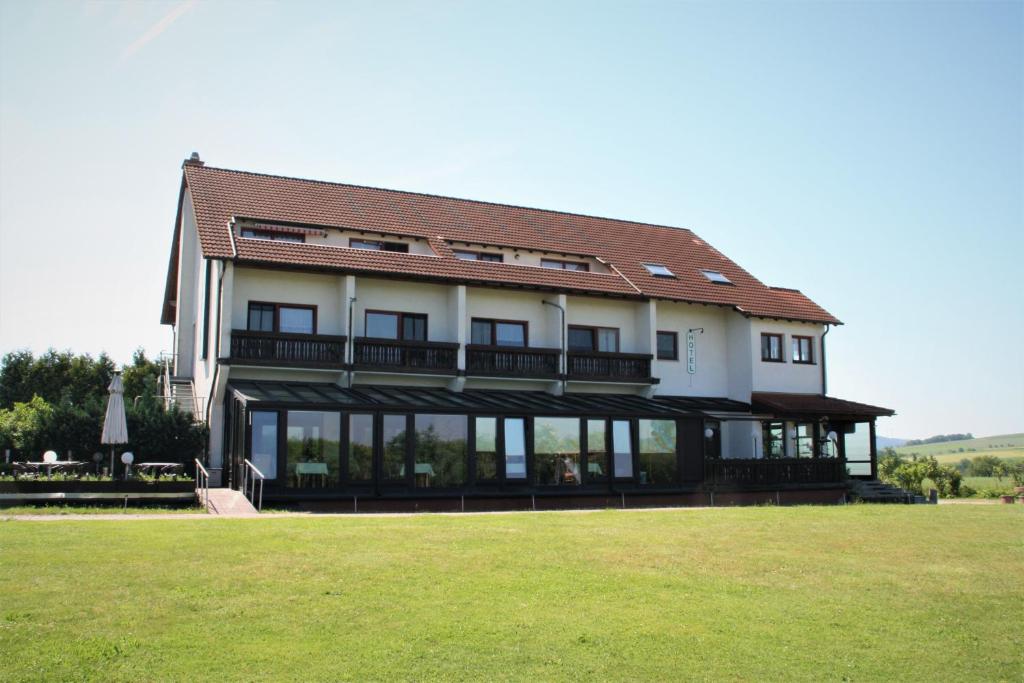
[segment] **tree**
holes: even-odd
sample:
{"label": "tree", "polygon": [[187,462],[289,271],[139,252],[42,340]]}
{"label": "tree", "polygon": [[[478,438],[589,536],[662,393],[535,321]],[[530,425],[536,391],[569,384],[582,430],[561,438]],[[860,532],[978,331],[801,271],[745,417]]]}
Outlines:
{"label": "tree", "polygon": [[24,454],[37,454],[46,449],[45,427],[50,423],[53,410],[51,406],[39,396],[33,396],[29,401],[15,403],[12,409],[0,411],[0,434],[6,441],[1,447],[16,449]]}
{"label": "tree", "polygon": [[13,407],[18,402],[26,403],[37,395],[50,404],[55,404],[63,399],[67,399],[76,404],[83,404],[88,398],[105,394],[116,368],[112,360],[104,353],[94,360],[89,354],[78,356],[69,351],[59,352],[51,349],[37,359],[28,351],[19,351],[6,354],[0,362],[0,409]]}
{"label": "tree", "polygon": [[156,396],[158,392],[158,382],[162,372],[162,367],[160,363],[147,358],[143,349],[139,348],[134,352],[131,364],[124,366],[122,373],[125,401],[131,403],[137,398],[146,395]]}

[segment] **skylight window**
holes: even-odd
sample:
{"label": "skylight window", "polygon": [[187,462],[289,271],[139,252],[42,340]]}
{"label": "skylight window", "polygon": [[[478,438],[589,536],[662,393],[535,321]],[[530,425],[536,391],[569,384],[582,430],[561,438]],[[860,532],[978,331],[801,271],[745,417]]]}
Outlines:
{"label": "skylight window", "polygon": [[675,276],[669,268],[660,264],[645,263],[644,266],[648,272],[657,277],[663,277],[674,278]]}
{"label": "skylight window", "polygon": [[721,272],[709,270],[701,270],[702,274],[711,282],[721,284],[732,284],[730,280],[723,274]]}

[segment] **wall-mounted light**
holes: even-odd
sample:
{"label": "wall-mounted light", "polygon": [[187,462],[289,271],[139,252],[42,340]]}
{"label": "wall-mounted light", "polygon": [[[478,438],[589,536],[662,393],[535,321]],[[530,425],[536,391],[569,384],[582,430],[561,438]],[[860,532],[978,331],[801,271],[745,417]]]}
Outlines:
{"label": "wall-mounted light", "polygon": [[709,427],[704,430],[704,434],[705,438],[710,439],[714,438],[713,437],[715,432],[712,428]]}

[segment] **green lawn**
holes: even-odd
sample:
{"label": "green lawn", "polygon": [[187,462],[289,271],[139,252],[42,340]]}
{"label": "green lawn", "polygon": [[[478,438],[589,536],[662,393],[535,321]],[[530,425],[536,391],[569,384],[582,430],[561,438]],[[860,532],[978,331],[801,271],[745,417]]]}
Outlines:
{"label": "green lawn", "polygon": [[894,449],[900,454],[906,456],[913,454],[924,456],[935,456],[937,461],[942,464],[954,464],[965,458],[969,459],[981,455],[994,455],[1001,458],[1019,458],[1024,457],[1024,433],[1018,433],[973,439],[912,446],[904,446]]}
{"label": "green lawn", "polygon": [[100,521],[0,522],[0,680],[104,681],[473,679],[480,680],[1023,680],[1024,506],[860,506],[437,516],[349,517],[274,516],[260,519],[185,519]]}

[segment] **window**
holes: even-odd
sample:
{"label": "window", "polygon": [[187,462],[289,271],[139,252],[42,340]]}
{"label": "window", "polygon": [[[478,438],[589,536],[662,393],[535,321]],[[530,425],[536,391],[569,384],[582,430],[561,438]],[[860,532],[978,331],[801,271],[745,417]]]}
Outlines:
{"label": "window", "polygon": [[404,253],[408,253],[410,246],[406,243],[400,242],[369,240],[350,238],[348,247],[356,249],[395,252]]}
{"label": "window", "polygon": [[471,344],[517,347],[527,347],[527,323],[515,321],[503,321],[473,318],[471,324]]}
{"label": "window", "polygon": [[640,484],[667,485],[676,482],[678,471],[676,421],[670,420],[639,419],[638,423],[639,435],[639,446],[638,453]]}
{"label": "window", "polygon": [[619,332],[617,328],[569,326],[568,333],[568,351],[586,351],[619,352]]}
{"label": "window", "polygon": [[412,341],[427,341],[427,316],[422,314],[376,311],[367,311],[365,315],[365,337]]}
{"label": "window", "polygon": [[504,418],[505,479],[526,480],[526,455],[525,418]]}
{"label": "window", "polygon": [[784,434],[784,422],[762,422],[762,436],[763,458],[784,458],[786,454]]}
{"label": "window", "polygon": [[782,354],[783,342],[783,337],[781,334],[767,333],[762,333],[761,338],[761,355],[762,361],[769,362],[785,362]]}
{"label": "window", "polygon": [[797,458],[809,458],[814,457],[814,424],[810,423],[799,423],[795,425],[795,453]]}
{"label": "window", "polygon": [[327,488],[337,482],[339,469],[340,425],[340,414],[335,412],[307,411],[287,411],[286,444],[286,460],[287,486],[297,488]]}
{"label": "window", "polygon": [[503,263],[503,254],[492,252],[481,252],[461,250],[453,250],[455,257],[461,260],[492,262]]}
{"label": "window", "polygon": [[702,270],[701,272],[710,282],[718,284],[732,284],[730,280],[725,275],[718,271],[708,270]]}
{"label": "window", "polygon": [[626,420],[613,420],[612,425],[612,446],[614,457],[614,478],[631,478],[633,474],[632,448],[630,422]]}
{"label": "window", "polygon": [[278,413],[270,411],[251,411],[251,462],[268,479],[277,479],[278,431]]}
{"label": "window", "polygon": [[657,358],[660,360],[678,360],[678,336],[676,332],[659,331],[657,334]]}
{"label": "window", "polygon": [[212,268],[212,260],[207,260],[206,263],[204,293],[205,291],[202,326],[202,337],[201,358],[206,359],[208,355],[210,320],[211,294]]}
{"label": "window", "polygon": [[316,334],[316,307],[296,304],[282,304],[255,302],[250,302],[248,309],[248,330],[253,331],[307,334]]}
{"label": "window", "polygon": [[808,336],[792,336],[792,362],[802,364],[814,364],[813,351],[813,338]]}
{"label": "window", "polygon": [[438,488],[460,486],[466,483],[467,459],[468,419],[466,415],[448,415],[416,414],[415,419],[415,440],[414,483],[417,488]]}
{"label": "window", "polygon": [[659,264],[651,264],[645,263],[643,265],[649,273],[657,277],[675,278],[674,273],[666,266]]}
{"label": "window", "polygon": [[571,271],[580,271],[582,272],[589,271],[589,264],[584,262],[564,261],[552,259],[541,259],[541,267],[545,268],[566,270]]}
{"label": "window", "polygon": [[265,230],[259,230],[243,228],[240,233],[243,238],[256,239],[260,239],[286,242],[301,243],[305,243],[305,235],[296,233],[286,232],[277,232]]}
{"label": "window", "polygon": [[537,485],[578,486],[581,482],[580,420],[576,418],[546,417],[536,417],[534,421],[534,478]]}
{"label": "window", "polygon": [[382,478],[386,480],[400,480],[404,478],[407,446],[407,419],[405,415],[383,414]]}
{"label": "window", "polygon": [[350,481],[357,482],[366,482],[372,480],[373,452],[373,414],[351,414],[349,418],[349,437],[348,476]]}
{"label": "window", "polygon": [[587,469],[586,476],[588,481],[606,481],[608,476],[608,455],[606,443],[606,421],[602,419],[591,419],[586,421],[587,431]]}
{"label": "window", "polygon": [[477,481],[495,481],[498,475],[497,466],[498,462],[497,447],[497,417],[476,417],[475,422],[475,443],[476,477]]}

